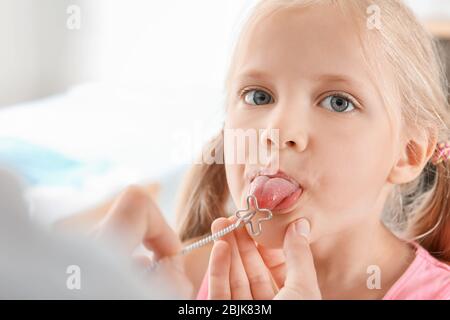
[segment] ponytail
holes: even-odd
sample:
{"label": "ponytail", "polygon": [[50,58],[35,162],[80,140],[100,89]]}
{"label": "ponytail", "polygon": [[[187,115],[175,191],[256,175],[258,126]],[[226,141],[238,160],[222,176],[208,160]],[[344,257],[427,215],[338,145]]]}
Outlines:
{"label": "ponytail", "polygon": [[[210,228],[213,221],[218,218],[227,216],[225,210],[225,204],[228,198],[229,193],[226,178],[224,162],[208,164],[201,159],[201,164],[195,164],[188,173],[183,184],[177,206],[177,227],[180,238],[184,241],[203,236],[210,232]],[[215,155],[219,154],[223,155],[224,140],[223,131],[207,144],[205,151],[209,155]]]}
{"label": "ponytail", "polygon": [[426,192],[429,194],[428,199],[420,209],[420,213],[411,221],[408,234],[436,258],[450,264],[450,170],[450,161],[444,161],[436,165],[429,164],[424,173],[427,181],[434,180],[430,190]]}

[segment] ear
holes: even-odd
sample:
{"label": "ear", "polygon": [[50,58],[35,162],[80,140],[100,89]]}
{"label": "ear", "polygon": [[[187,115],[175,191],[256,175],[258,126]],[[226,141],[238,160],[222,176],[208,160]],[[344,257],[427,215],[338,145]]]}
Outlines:
{"label": "ear", "polygon": [[420,175],[427,163],[432,157],[436,147],[437,141],[437,130],[431,128],[430,131],[423,130],[421,134],[417,134],[403,146],[396,163],[392,169],[388,177],[388,182],[395,184],[400,184],[407,183],[414,180]]}

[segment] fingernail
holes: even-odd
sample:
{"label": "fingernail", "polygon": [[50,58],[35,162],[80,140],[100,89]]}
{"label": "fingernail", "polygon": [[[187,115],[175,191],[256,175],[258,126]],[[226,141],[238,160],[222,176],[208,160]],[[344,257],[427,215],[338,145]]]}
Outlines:
{"label": "fingernail", "polygon": [[308,239],[309,238],[310,230],[310,224],[308,220],[306,219],[301,219],[296,222],[295,223],[295,229],[298,235],[303,236]]}

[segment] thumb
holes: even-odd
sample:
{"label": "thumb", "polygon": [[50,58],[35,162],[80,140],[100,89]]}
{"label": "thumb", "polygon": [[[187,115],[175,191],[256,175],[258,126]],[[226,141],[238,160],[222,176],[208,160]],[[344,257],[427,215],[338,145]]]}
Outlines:
{"label": "thumb", "polygon": [[309,244],[310,224],[308,219],[302,218],[295,221],[288,226],[285,237],[283,250],[286,258],[286,280],[284,286],[277,295],[275,299],[321,299],[321,296],[318,284],[317,277],[312,254]]}

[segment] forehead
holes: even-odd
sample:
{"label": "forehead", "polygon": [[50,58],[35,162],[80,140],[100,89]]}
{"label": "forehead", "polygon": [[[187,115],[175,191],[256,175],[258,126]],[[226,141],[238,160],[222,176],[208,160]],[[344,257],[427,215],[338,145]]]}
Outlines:
{"label": "forehead", "polygon": [[248,71],[255,73],[254,71],[274,71],[278,74],[316,78],[325,75],[350,75],[357,80],[362,81],[367,79],[369,71],[364,56],[360,38],[354,22],[337,7],[333,5],[317,5],[305,8],[297,8],[281,9],[262,18],[250,26],[243,36],[237,51],[234,76],[246,76]]}

